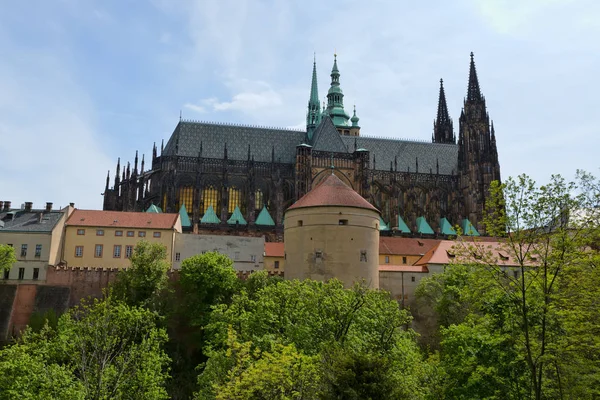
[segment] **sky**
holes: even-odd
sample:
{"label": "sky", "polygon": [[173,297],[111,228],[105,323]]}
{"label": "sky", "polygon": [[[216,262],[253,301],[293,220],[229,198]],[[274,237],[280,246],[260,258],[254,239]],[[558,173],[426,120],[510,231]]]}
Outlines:
{"label": "sky", "polygon": [[502,178],[526,173],[542,184],[556,173],[571,179],[580,168],[598,175],[600,140],[600,3],[596,0],[463,0],[422,2],[391,0],[301,0],[41,0],[19,1],[0,0],[0,200],[9,200],[17,207],[28,200],[41,209],[48,201],[59,207],[74,201],[77,208],[101,209],[106,176],[110,169],[112,186],[117,158],[132,162],[137,150],[151,160],[153,142],[167,141],[182,114],[183,119],[304,129],[313,61],[316,57],[320,98],[326,97],[334,51],[337,55],[346,111],[356,105],[362,135],[430,141],[437,109],[439,78],[443,78],[449,109],[458,136],[458,119],[467,87],[470,51],[474,52],[479,81],[496,133]]}

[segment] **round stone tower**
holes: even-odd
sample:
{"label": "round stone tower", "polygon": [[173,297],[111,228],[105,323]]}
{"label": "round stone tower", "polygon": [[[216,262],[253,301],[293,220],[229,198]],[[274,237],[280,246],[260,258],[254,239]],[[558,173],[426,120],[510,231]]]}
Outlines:
{"label": "round stone tower", "polygon": [[379,244],[379,228],[380,214],[378,210],[361,196],[332,173],[329,177],[287,209],[284,220],[285,254],[286,258],[285,279],[303,279],[326,280],[338,277],[348,288],[355,282],[364,280],[369,287],[379,288],[378,260]]}

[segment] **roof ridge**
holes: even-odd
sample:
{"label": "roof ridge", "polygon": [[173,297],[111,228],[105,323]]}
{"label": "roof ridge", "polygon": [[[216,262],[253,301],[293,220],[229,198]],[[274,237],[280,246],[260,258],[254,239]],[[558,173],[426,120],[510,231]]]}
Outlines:
{"label": "roof ridge", "polygon": [[360,136],[359,139],[362,138],[381,140],[386,140],[399,141],[419,143],[423,143],[431,145],[457,146],[456,144],[448,143],[433,143],[429,140],[423,139],[414,139],[400,138],[385,136],[380,136],[369,135],[365,136]]}
{"label": "roof ridge", "polygon": [[255,125],[239,123],[223,122],[217,122],[197,120],[186,119],[182,119],[180,122],[209,125],[214,126],[230,126],[243,128],[258,129],[265,129],[287,131],[299,133],[305,133],[305,131],[299,130],[289,127],[280,127],[261,125]]}

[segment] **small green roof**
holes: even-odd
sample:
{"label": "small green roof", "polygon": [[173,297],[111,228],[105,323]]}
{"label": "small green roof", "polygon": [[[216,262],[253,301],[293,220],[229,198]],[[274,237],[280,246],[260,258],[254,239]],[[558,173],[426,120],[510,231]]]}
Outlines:
{"label": "small green roof", "polygon": [[200,222],[202,224],[218,224],[221,222],[217,215],[216,214],[211,204],[206,211]]}
{"label": "small green roof", "polygon": [[446,217],[440,219],[440,232],[445,235],[456,235],[456,231],[455,230],[447,219]]}
{"label": "small green roof", "polygon": [[398,217],[398,225],[397,230],[403,233],[409,233],[411,232],[407,225],[403,219],[399,214]]}
{"label": "small green roof", "polygon": [[151,213],[162,213],[162,209],[159,207],[153,204],[151,204],[146,211],[146,212]]}
{"label": "small green roof", "polygon": [[468,219],[463,219],[462,222],[461,226],[463,233],[463,235],[468,236],[480,236],[479,232],[477,230]]}
{"label": "small green roof", "polygon": [[275,223],[265,206],[263,206],[263,207],[257,218],[255,222],[256,225],[271,226],[275,226]]}
{"label": "small green roof", "polygon": [[417,218],[416,222],[417,226],[417,232],[423,234],[434,234],[434,232],[423,216]]}
{"label": "small green roof", "polygon": [[185,204],[182,204],[179,211],[180,216],[181,220],[182,227],[191,227],[192,225],[188,214],[186,209]]}
{"label": "small green roof", "polygon": [[388,225],[385,222],[381,216],[380,219],[380,225],[379,230],[382,231],[388,231],[390,230]]}
{"label": "small green roof", "polygon": [[247,223],[242,214],[238,206],[236,206],[233,213],[231,217],[227,222],[229,224],[233,225],[237,224],[242,225],[246,225]]}

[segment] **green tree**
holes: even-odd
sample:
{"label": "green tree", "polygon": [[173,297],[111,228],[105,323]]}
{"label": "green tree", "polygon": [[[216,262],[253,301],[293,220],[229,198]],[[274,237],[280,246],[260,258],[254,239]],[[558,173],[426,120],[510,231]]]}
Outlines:
{"label": "green tree", "polygon": [[167,273],[170,267],[170,263],[167,259],[167,250],[165,246],[159,243],[150,243],[142,239],[135,247],[130,260],[131,266],[126,270],[120,271],[117,277],[117,280],[113,286],[113,295],[131,305],[148,307],[154,309],[159,308],[161,299],[164,299],[165,291],[168,284],[168,277]]}
{"label": "green tree", "polygon": [[17,261],[15,255],[13,247],[8,245],[0,244],[0,272],[5,270],[9,270],[16,261]]}
{"label": "green tree", "polygon": [[19,342],[0,351],[0,398],[33,398],[138,399],[164,399],[168,398],[164,385],[168,376],[167,367],[169,360],[162,348],[167,339],[165,331],[156,327],[154,314],[147,309],[128,306],[109,297],[105,299],[83,304],[60,317],[56,331],[47,326],[38,334],[28,330]]}
{"label": "green tree", "polygon": [[[413,399],[424,397],[423,381],[427,370],[416,345],[413,333],[402,328],[411,320],[406,310],[401,310],[386,292],[367,289],[359,284],[350,290],[344,288],[340,281],[319,282],[307,280],[303,281],[283,281],[263,287],[251,296],[244,290],[234,296],[230,305],[224,304],[214,307],[209,328],[212,333],[206,366],[199,378],[199,398],[207,399],[216,398],[214,387],[228,384],[236,363],[228,338],[232,329],[237,339],[243,343],[250,343],[251,351],[261,354],[277,354],[281,346],[293,346],[298,353],[310,357],[318,357],[321,361],[320,370],[322,385],[319,396],[323,396],[327,393],[337,393],[340,386],[354,384],[345,393],[369,394],[369,388],[394,386],[394,393],[414,393]],[[348,378],[347,369],[350,375],[356,377],[379,358],[390,361],[365,380]]]}

